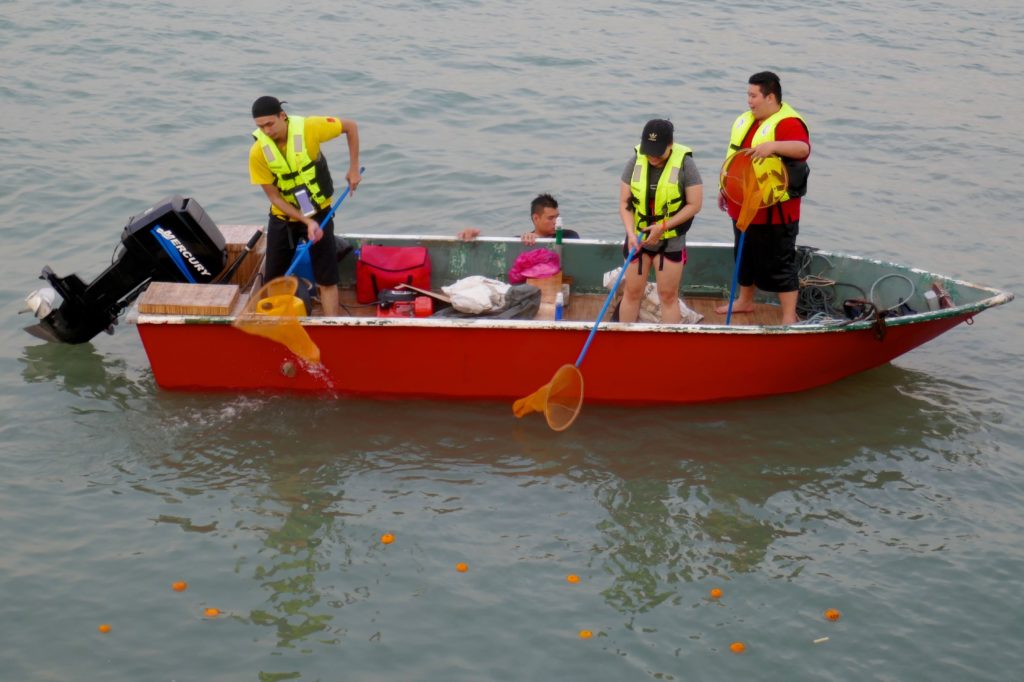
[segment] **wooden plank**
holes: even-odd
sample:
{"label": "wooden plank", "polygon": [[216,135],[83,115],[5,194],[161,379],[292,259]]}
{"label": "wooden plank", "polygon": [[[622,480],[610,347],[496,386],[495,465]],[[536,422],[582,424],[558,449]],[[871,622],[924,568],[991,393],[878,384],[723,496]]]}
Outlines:
{"label": "wooden plank", "polygon": [[[753,313],[733,313],[730,325],[737,326],[764,325],[769,326],[781,324],[782,314],[781,308],[777,305],[755,302]],[[714,311],[717,306],[726,305],[729,300],[722,298],[691,297],[685,297],[686,304],[692,309],[704,315],[703,324],[719,324],[724,325],[727,317],[725,313],[719,314]]]}
{"label": "wooden plank", "polygon": [[239,295],[239,286],[234,284],[196,284],[184,283],[152,282],[140,298],[138,308],[141,313],[158,314],[203,315],[229,315]]}
{"label": "wooden plank", "polygon": [[[223,225],[218,227],[226,241],[227,258],[225,267],[229,267],[242,252],[251,236],[257,231],[263,230],[263,227],[255,225]],[[237,270],[231,277],[229,282],[244,287],[250,284],[257,270],[261,269],[266,249],[266,239],[265,234],[242,262]]]}
{"label": "wooden plank", "polygon": [[[594,321],[608,294],[572,294],[565,312],[565,319],[576,321]],[[735,326],[762,325],[781,325],[781,309],[776,305],[756,302],[754,313],[734,314],[731,323]],[[701,324],[724,324],[726,315],[715,313],[715,307],[726,303],[726,299],[685,296],[684,300],[689,308],[705,316]],[[615,308],[617,298],[611,303],[604,319],[609,320]]]}
{"label": "wooden plank", "polygon": [[[564,319],[572,321],[594,322],[606,299],[607,293],[572,293],[564,312]],[[754,314],[734,314],[732,324],[736,326],[759,325],[777,325],[781,323],[781,309],[776,305],[757,302]],[[725,304],[725,299],[687,296],[684,299],[689,308],[706,316],[701,324],[724,324],[726,315],[714,313],[715,306]],[[376,306],[363,306],[357,303],[354,290],[350,288],[341,288],[341,301],[346,307],[347,314],[359,317],[370,317],[376,315]],[[605,316],[606,321],[610,320],[616,304],[614,299]],[[553,319],[553,306],[549,306],[550,319]]]}
{"label": "wooden plank", "polygon": [[408,289],[433,298],[448,304],[452,303],[450,297],[443,293],[439,293],[424,289],[405,283],[400,283],[394,288],[399,289]]}

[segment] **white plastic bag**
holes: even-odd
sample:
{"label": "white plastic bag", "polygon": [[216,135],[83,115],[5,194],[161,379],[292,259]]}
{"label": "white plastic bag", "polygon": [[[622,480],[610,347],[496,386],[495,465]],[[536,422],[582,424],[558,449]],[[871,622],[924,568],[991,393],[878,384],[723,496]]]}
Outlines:
{"label": "white plastic bag", "polygon": [[461,279],[450,285],[442,287],[442,291],[451,298],[452,307],[459,312],[478,314],[504,308],[506,301],[506,296],[511,286],[507,283],[477,275]]}
{"label": "white plastic bag", "polygon": [[[657,323],[661,321],[661,308],[656,286],[653,282],[646,283],[644,296],[641,298],[638,322]],[[681,323],[686,324],[696,324],[703,320],[703,315],[687,307],[683,299],[679,297],[678,301],[681,317]],[[606,289],[610,289],[615,282],[622,267],[604,273],[603,284]]]}

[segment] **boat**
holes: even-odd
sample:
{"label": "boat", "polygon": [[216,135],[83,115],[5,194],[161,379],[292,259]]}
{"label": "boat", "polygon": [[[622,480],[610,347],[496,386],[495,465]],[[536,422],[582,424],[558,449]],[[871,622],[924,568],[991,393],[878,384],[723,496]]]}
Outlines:
{"label": "boat", "polygon": [[[576,360],[608,296],[605,274],[623,265],[622,242],[596,239],[571,240],[559,245],[543,238],[530,247],[515,238],[485,237],[468,242],[436,235],[342,234],[354,253],[339,262],[342,316],[303,316],[297,321],[319,350],[320,363],[305,362],[281,343],[241,331],[234,325],[258,289],[262,251],[252,247],[260,226],[206,226],[214,253],[224,243],[222,262],[237,253],[230,283],[175,282],[178,305],[162,305],[148,295],[162,283],[147,280],[150,289],[128,306],[126,321],[136,327],[159,387],[177,391],[270,391],[401,399],[516,400],[544,385],[559,367]],[[677,404],[750,399],[817,388],[887,363],[990,308],[1012,301],[1014,294],[898,264],[800,246],[804,287],[825,298],[832,314],[782,327],[778,305],[768,296],[759,299],[753,314],[733,314],[729,325],[714,308],[727,300],[733,267],[732,244],[690,243],[681,295],[687,306],[704,316],[698,324],[616,323],[607,312],[580,366],[586,403]],[[430,294],[443,299],[441,288],[476,274],[503,281],[520,253],[538,247],[560,250],[562,276],[569,294],[562,319],[555,320],[547,296],[533,319],[382,315],[378,305],[359,304],[356,295],[356,254],[369,244],[426,248],[430,263]],[[210,311],[199,304],[210,293],[225,292],[226,300]],[[55,341],[52,311],[35,334]],[[67,282],[44,270],[68,300]],[[637,380],[649,366],[658,380]],[[106,318],[89,327],[102,329]],[[192,256],[200,250],[178,248]]]}

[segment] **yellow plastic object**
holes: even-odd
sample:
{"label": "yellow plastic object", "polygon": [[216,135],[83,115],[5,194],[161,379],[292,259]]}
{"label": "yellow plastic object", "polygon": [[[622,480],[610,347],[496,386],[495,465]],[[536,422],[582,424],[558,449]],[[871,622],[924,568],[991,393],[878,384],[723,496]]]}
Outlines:
{"label": "yellow plastic object", "polygon": [[513,414],[519,418],[534,412],[540,412],[544,414],[550,428],[556,431],[566,430],[574,421],[581,410],[583,398],[583,378],[578,368],[571,364],[565,364],[558,369],[550,382],[528,396],[513,402]]}
{"label": "yellow plastic object", "polygon": [[244,310],[232,324],[243,332],[263,337],[282,344],[304,361],[315,364],[320,364],[320,351],[298,320],[306,315],[305,303],[295,295],[298,290],[299,280],[293,276],[286,276],[272,280],[262,287],[256,295],[252,297]]}
{"label": "yellow plastic object", "polygon": [[256,306],[255,313],[259,315],[269,316],[302,317],[306,315],[305,304],[303,300],[293,295],[285,294],[272,296],[259,300]]}

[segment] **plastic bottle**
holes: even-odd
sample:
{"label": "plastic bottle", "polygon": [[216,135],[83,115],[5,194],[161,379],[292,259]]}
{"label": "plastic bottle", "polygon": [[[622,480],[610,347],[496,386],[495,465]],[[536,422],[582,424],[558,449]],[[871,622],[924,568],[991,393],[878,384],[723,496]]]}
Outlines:
{"label": "plastic bottle", "polygon": [[557,217],[555,221],[555,245],[562,245],[563,235],[563,225],[561,217]]}
{"label": "plastic bottle", "polygon": [[555,303],[555,315],[554,319],[557,321],[563,319],[564,299],[562,292],[558,292],[556,296]]}

